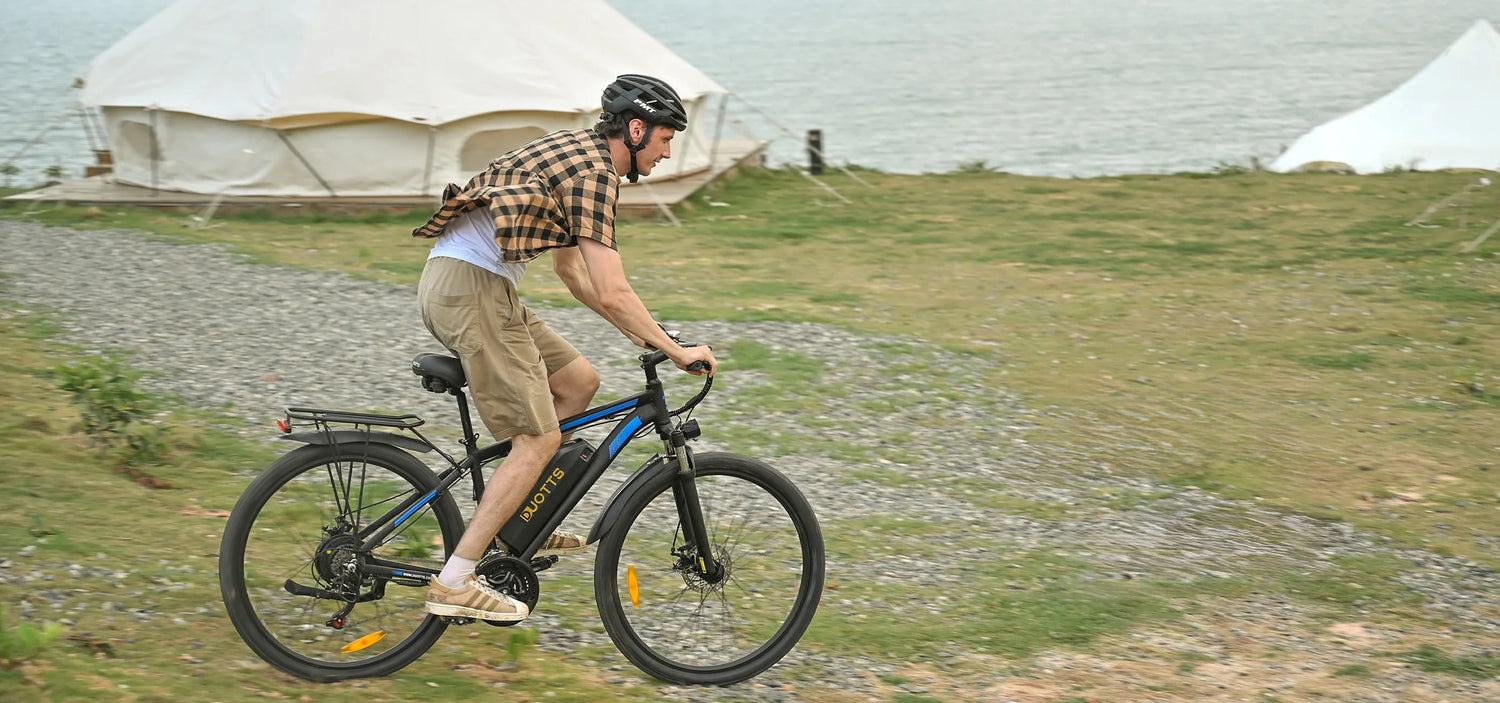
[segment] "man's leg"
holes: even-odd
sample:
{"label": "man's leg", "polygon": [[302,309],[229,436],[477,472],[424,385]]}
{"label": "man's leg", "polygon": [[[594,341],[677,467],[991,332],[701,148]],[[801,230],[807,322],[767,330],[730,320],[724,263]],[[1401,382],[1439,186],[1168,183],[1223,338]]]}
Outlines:
{"label": "man's leg", "polygon": [[509,281],[468,263],[437,259],[430,261],[419,290],[425,323],[439,341],[459,354],[469,383],[470,395],[487,429],[497,438],[511,437],[512,449],[493,475],[474,515],[450,558],[428,589],[426,610],[438,615],[509,621],[524,619],[529,613],[525,604],[492,589],[484,579],[474,578],[474,569],[504,523],[514,514],[560,444],[555,409],[547,380],[549,373],[525,323],[524,312]]}
{"label": "man's leg", "polygon": [[558,418],[563,419],[580,413],[587,409],[600,385],[600,379],[598,374],[585,357],[579,355],[569,363],[549,376],[548,381]]}
{"label": "man's leg", "polygon": [[528,490],[536,483],[546,463],[555,453],[559,445],[560,435],[556,429],[542,435],[517,434],[512,437],[512,450],[493,473],[479,505],[454,553],[463,558],[477,560],[482,557],[504,523],[517,512]]}
{"label": "man's leg", "polygon": [[456,549],[428,590],[426,611],[440,615],[474,617],[487,620],[512,621],[523,619],[529,615],[525,604],[495,591],[473,575],[476,564],[490,546],[501,527],[518,509],[527,492],[535,483],[547,461],[555,452],[559,442],[559,431],[553,430],[542,435],[520,434],[512,436],[512,449],[495,472]]}

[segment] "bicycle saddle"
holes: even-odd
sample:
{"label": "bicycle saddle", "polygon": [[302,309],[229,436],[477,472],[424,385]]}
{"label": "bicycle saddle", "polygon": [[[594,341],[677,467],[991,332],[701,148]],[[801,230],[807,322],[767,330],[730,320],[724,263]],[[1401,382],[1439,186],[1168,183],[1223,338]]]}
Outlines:
{"label": "bicycle saddle", "polygon": [[467,382],[460,360],[454,356],[432,353],[423,353],[416,356],[412,362],[413,373],[421,377],[423,387],[431,392],[444,393],[464,387]]}

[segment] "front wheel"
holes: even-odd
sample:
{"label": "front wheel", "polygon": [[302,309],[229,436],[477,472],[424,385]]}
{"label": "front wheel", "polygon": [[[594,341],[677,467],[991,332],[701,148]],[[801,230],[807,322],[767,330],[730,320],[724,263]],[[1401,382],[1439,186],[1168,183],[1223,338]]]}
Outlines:
{"label": "front wheel", "polygon": [[[317,681],[382,676],[406,666],[424,653],[443,634],[445,622],[425,613],[425,577],[418,574],[391,578],[372,575],[363,565],[378,563],[405,565],[436,573],[461,536],[465,525],[451,494],[435,494],[439,481],[425,465],[405,452],[382,444],[349,446],[307,445],[285,454],[251,484],[235,506],[225,528],[220,551],[220,583],[229,618],[248,646],[265,661],[294,676]],[[386,538],[364,550],[361,535],[383,516],[391,516],[398,526]]]}
{"label": "front wheel", "polygon": [[710,543],[724,574],[715,580],[704,579],[693,567],[698,555],[683,530],[674,493],[675,472],[663,472],[630,498],[619,521],[602,538],[595,564],[595,594],[603,624],[617,647],[632,663],[650,675],[675,683],[721,685],[744,681],[770,668],[793,648],[809,624],[819,603],[824,577],[824,548],[816,517],[803,495],[785,476],[758,460],[726,453],[706,453],[695,456],[695,482]]}

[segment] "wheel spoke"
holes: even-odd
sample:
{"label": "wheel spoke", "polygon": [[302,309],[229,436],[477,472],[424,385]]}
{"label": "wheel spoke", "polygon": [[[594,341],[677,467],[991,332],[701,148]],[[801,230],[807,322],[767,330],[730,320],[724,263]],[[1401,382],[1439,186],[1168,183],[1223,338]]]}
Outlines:
{"label": "wheel spoke", "polygon": [[[371,556],[429,569],[441,562],[432,555],[441,544],[451,544],[462,531],[462,520],[448,498],[426,504],[368,554],[361,552],[355,530],[378,510],[431,490],[437,481],[421,463],[397,450],[372,446],[369,454],[356,462],[336,459],[333,451],[320,447],[295,450],[254,483],[233,513],[226,531],[224,559],[238,561],[237,568],[225,571],[228,561],[221,563],[221,581],[225,583],[226,605],[238,631],[261,657],[290,673],[323,680],[385,674],[419,656],[439,636],[446,625],[424,614],[425,589],[405,587],[367,576],[360,565]],[[291,594],[283,587],[288,579],[304,587],[326,590],[329,597]],[[354,603],[338,629],[326,624],[356,595],[369,599]],[[434,533],[442,536],[436,543],[427,541]],[[298,452],[308,458],[292,463]],[[379,587],[380,598],[371,598]]]}
{"label": "wheel spoke", "polygon": [[[657,677],[685,683],[729,683],[746,678],[774,663],[795,643],[813,613],[822,578],[821,536],[816,533],[815,519],[799,494],[790,499],[780,492],[788,484],[762,465],[743,470],[711,455],[701,459],[695,480],[712,555],[725,572],[712,584],[678,556],[681,532],[673,493],[665,482],[656,495],[638,497],[628,509],[629,528],[608,533],[596,565],[596,586],[606,629],[631,661]],[[640,608],[619,608],[625,597],[607,592],[611,588],[623,589],[624,565],[634,565],[642,581]],[[670,544],[674,552],[670,560],[659,557],[661,544]],[[804,511],[794,520],[791,510]]]}

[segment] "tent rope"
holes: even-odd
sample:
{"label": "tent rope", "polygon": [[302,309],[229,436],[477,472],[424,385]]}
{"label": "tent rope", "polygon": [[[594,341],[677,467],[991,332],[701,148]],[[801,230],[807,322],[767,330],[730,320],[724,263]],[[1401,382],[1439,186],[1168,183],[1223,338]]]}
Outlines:
{"label": "tent rope", "polygon": [[[756,106],[750,103],[741,96],[731,91],[727,94],[734,97],[761,116],[788,136],[800,141],[801,137],[778,122],[767,113]],[[872,185],[844,166],[833,166],[855,181],[868,188],[874,189]],[[808,148],[824,158],[824,162],[831,162],[823,151],[809,145]]]}
{"label": "tent rope", "polygon": [[1428,225],[1424,223],[1425,219],[1441,209],[1449,206],[1464,195],[1479,188],[1487,187],[1490,183],[1489,178],[1480,178],[1457,192],[1430,206],[1415,218],[1405,223],[1404,226],[1415,226],[1427,228],[1437,227],[1434,225]]}
{"label": "tent rope", "polygon": [[642,186],[645,191],[655,202],[656,207],[671,223],[674,227],[681,227],[682,223],[675,216],[671,209],[648,182],[642,181],[638,185]]}
{"label": "tent rope", "polygon": [[1470,253],[1474,251],[1488,239],[1492,235],[1497,231],[1500,231],[1500,221],[1497,221],[1476,239],[1460,246],[1460,251],[1466,253]]}
{"label": "tent rope", "polygon": [[52,122],[47,125],[36,135],[30,140],[23,145],[14,153],[2,163],[0,163],[0,167],[9,166],[26,153],[29,149],[37,144],[71,112],[71,109],[59,114]]}

